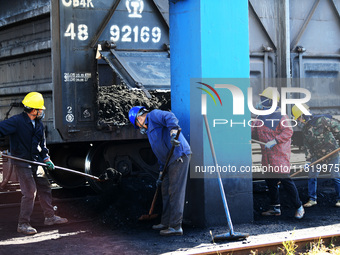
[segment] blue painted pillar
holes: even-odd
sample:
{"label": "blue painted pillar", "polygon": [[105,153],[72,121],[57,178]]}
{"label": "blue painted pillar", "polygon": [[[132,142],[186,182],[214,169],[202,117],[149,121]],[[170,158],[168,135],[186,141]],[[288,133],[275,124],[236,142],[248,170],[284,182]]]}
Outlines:
{"label": "blue painted pillar", "polygon": [[[190,142],[193,153],[190,168],[190,177],[188,183],[185,213],[185,218],[197,225],[208,226],[226,223],[226,219],[217,180],[217,175],[205,172],[197,174],[197,169],[214,165],[201,110],[202,104],[202,93],[207,96],[207,115],[219,166],[235,166],[238,170],[242,167],[251,167],[251,132],[248,123],[250,116],[246,101],[249,84],[249,59],[248,0],[169,0],[170,6],[170,34],[171,56],[171,91],[172,109],[178,118],[184,134]],[[223,173],[223,182],[233,223],[249,222],[253,220],[252,172],[242,172],[238,171],[234,173]],[[216,87],[217,84],[230,84],[238,87],[243,94],[245,99],[233,97],[229,90]],[[242,115],[235,115],[233,111],[233,100],[241,100],[245,110]],[[212,90],[197,82],[203,82],[216,89],[217,94],[221,97],[222,105]],[[213,125],[215,119],[223,119],[223,125]],[[212,97],[197,87],[203,88],[212,93]],[[214,98],[218,104],[213,103]],[[231,121],[235,125],[230,125]]]}

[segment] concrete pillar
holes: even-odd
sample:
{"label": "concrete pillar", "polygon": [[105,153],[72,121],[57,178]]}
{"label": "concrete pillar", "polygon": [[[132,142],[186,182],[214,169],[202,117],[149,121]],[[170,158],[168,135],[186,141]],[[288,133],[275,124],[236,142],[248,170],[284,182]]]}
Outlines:
{"label": "concrete pillar", "polygon": [[[235,166],[238,170],[242,166],[251,166],[251,159],[250,128],[247,123],[250,118],[250,113],[247,106],[247,89],[249,85],[249,47],[248,24],[248,0],[169,0],[170,6],[170,35],[171,57],[171,91],[172,109],[180,121],[183,133],[190,142],[193,153],[190,169],[190,176],[187,191],[187,203],[185,209],[185,218],[190,220],[194,225],[208,226],[227,223],[216,175],[207,173],[196,175],[197,166],[210,166],[214,165],[201,110],[201,94],[207,94],[207,115],[219,166]],[[252,179],[252,173],[223,173],[223,183],[233,223],[249,222],[253,220]],[[231,84],[239,88],[244,96],[244,114],[238,115],[233,115],[233,101],[242,100],[242,98],[234,97],[228,89],[216,88],[216,84]],[[197,87],[205,87],[197,82],[203,82],[215,88],[221,98],[223,105],[220,105],[216,95],[207,87],[204,88],[211,92],[218,104],[216,105],[208,94]],[[213,126],[214,119],[222,119],[229,120],[227,124]],[[230,126],[230,121],[234,122],[234,125]]]}

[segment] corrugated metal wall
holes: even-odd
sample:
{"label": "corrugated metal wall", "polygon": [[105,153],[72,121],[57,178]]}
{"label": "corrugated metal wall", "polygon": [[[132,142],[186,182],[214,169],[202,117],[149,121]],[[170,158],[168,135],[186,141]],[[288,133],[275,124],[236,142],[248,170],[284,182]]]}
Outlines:
{"label": "corrugated metal wall", "polygon": [[[38,91],[43,93],[45,99],[46,111],[45,123],[49,132],[47,132],[49,142],[61,142],[59,134],[53,127],[53,112],[52,91],[53,87],[52,82],[51,39],[50,10],[50,0],[44,0],[30,1],[15,0],[11,1],[2,1],[0,11],[0,110],[0,120],[4,119],[5,115],[8,111],[12,102],[20,102],[27,93],[33,91]],[[11,116],[22,111],[22,108],[13,108],[10,113]]]}
{"label": "corrugated metal wall", "polygon": [[252,84],[254,95],[260,93],[266,86],[287,86],[287,81],[273,80],[269,78],[292,78],[291,86],[304,87],[312,93],[312,98],[309,104],[313,109],[319,112],[325,112],[340,115],[340,86],[339,82],[340,76],[340,17],[339,12],[340,0],[286,0],[282,1],[272,0],[249,0],[250,51],[251,65],[251,77],[261,79],[253,79]]}

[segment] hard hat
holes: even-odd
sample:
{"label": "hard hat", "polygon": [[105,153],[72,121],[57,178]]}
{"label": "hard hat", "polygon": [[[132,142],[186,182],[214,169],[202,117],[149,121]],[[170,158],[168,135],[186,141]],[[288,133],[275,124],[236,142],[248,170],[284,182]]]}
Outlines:
{"label": "hard hat", "polygon": [[29,92],[25,97],[22,102],[25,107],[28,107],[34,109],[41,109],[45,110],[46,109],[44,105],[44,100],[42,94],[41,94],[37,92]]}
{"label": "hard hat", "polygon": [[[292,113],[294,117],[294,120],[297,120],[303,113],[295,104],[292,108]],[[309,107],[309,106],[305,104],[302,104],[308,111]]]}
{"label": "hard hat", "polygon": [[139,128],[136,124],[135,122],[139,112],[143,109],[147,109],[143,106],[135,106],[131,108],[129,112],[129,119],[132,124],[133,124],[135,129],[138,129]]}
{"label": "hard hat", "polygon": [[259,95],[270,99],[273,100],[273,99],[274,90],[276,90],[277,96],[277,101],[281,100],[280,99],[280,94],[278,93],[276,88],[273,87],[269,87],[267,88],[260,94]]}

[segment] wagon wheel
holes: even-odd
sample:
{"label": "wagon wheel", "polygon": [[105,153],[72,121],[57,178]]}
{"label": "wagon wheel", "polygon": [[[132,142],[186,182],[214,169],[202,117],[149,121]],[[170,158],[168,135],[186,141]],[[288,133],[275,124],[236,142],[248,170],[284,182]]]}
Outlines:
{"label": "wagon wheel", "polygon": [[0,174],[0,187],[1,189],[5,189],[9,181],[14,181],[11,179],[15,178],[16,180],[16,178],[13,173],[13,167],[8,160],[3,158],[1,163]]}

